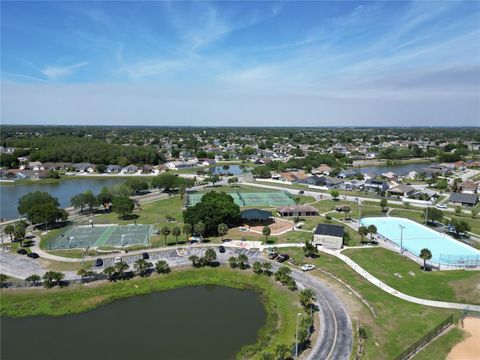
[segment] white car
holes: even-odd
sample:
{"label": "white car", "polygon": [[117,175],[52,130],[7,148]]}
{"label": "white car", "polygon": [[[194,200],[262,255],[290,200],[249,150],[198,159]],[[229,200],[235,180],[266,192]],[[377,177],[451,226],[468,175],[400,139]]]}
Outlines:
{"label": "white car", "polygon": [[447,205],[443,204],[439,204],[435,206],[437,207],[435,208],[442,209],[447,209]]}
{"label": "white car", "polygon": [[309,264],[305,264],[300,267],[300,269],[303,271],[310,271],[315,269],[316,268],[315,265]]}
{"label": "white car", "polygon": [[114,264],[121,263],[122,262],[122,258],[120,257],[115,257],[114,260]]}

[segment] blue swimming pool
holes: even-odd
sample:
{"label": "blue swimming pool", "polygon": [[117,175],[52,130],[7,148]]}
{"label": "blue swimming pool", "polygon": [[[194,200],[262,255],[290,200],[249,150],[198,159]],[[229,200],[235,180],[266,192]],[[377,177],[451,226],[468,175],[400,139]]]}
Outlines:
{"label": "blue swimming pool", "polygon": [[461,242],[445,234],[439,233],[427,227],[408,219],[392,217],[370,217],[361,219],[361,224],[365,226],[375,225],[379,234],[400,246],[401,238],[401,230],[400,226],[403,226],[403,248],[413,254],[418,256],[422,248],[428,248],[432,254],[431,262],[442,265],[461,265],[467,261],[480,261],[480,251]]}

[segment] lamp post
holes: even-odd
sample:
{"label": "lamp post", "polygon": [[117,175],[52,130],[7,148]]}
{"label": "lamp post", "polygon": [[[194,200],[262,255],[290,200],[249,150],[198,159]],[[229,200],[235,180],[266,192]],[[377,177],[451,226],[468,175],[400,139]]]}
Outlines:
{"label": "lamp post", "polygon": [[295,351],[295,358],[298,358],[298,335],[299,319],[302,315],[301,313],[297,313],[296,322],[296,334]]}
{"label": "lamp post", "polygon": [[403,229],[406,227],[400,224],[399,225],[401,234],[400,238],[401,242],[400,247],[400,254],[403,254]]}

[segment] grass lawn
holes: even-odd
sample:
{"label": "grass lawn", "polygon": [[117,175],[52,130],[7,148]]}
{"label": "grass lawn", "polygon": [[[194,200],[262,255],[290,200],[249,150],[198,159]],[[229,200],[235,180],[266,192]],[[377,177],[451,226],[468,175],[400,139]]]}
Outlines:
{"label": "grass lawn", "polygon": [[399,209],[395,209],[390,212],[390,216],[395,217],[400,217],[409,219],[422,224],[424,223],[423,213],[422,211],[404,210]]}
{"label": "grass lawn", "polygon": [[137,278],[127,281],[120,281],[112,283],[98,283],[87,286],[79,285],[73,285],[66,288],[18,290],[1,290],[2,300],[0,308],[0,315],[19,317],[38,315],[48,315],[57,316],[87,311],[121,298],[150,293],[154,291],[164,291],[188,286],[211,285],[219,285],[237,288],[253,289],[261,293],[263,302],[267,312],[267,322],[260,332],[256,344],[244,347],[240,352],[241,358],[250,359],[262,351],[270,351],[279,344],[293,344],[295,334],[296,314],[301,310],[297,293],[276,284],[273,280],[263,275],[256,275],[251,272],[244,272],[227,269],[228,268],[208,268],[174,271],[168,275],[154,275],[149,278]]}
{"label": "grass lawn", "polygon": [[455,316],[459,316],[461,312],[444,309],[431,308],[407,302],[385,293],[358,275],[340,260],[332,256],[321,253],[318,258],[305,260],[301,249],[289,249],[288,252],[297,263],[311,262],[319,268],[329,272],[348,284],[363,297],[368,304],[374,309],[376,316],[373,316],[366,306],[346,288],[330,276],[314,269],[310,274],[325,280],[331,287],[336,288],[341,300],[344,302],[353,319],[357,319],[359,325],[365,328],[368,336],[364,350],[364,359],[392,359],[453,313]]}
{"label": "grass lawn", "polygon": [[448,331],[448,332],[432,342],[416,355],[414,357],[415,360],[441,360],[446,359],[448,354],[456,344],[463,340],[465,336],[465,332],[461,329],[457,327],[453,327],[452,329]]}
{"label": "grass lawn", "polygon": [[[480,272],[476,271],[457,270],[453,271],[441,271],[425,272],[421,270],[420,266],[411,260],[387,249],[379,248],[367,248],[363,249],[347,249],[341,253],[349,257],[370,273],[397,290],[412,296],[435,300],[476,304],[480,304]],[[395,276],[396,273],[400,274],[402,277]],[[415,274],[413,277],[410,272]]]}

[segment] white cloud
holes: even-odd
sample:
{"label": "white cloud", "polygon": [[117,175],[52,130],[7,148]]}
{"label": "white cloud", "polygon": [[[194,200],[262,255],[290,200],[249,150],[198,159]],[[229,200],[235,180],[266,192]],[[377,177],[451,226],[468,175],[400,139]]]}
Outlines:
{"label": "white cloud", "polygon": [[77,63],[72,65],[64,66],[48,66],[44,68],[41,72],[50,79],[55,80],[70,75],[76,71],[76,70],[85,66],[89,64],[90,63],[85,61],[83,62]]}

